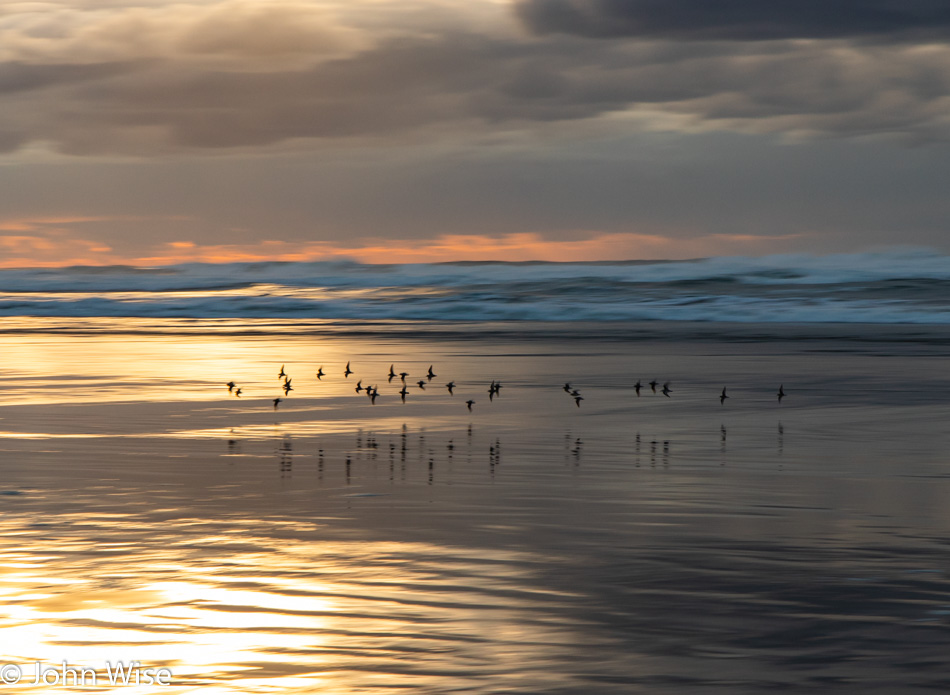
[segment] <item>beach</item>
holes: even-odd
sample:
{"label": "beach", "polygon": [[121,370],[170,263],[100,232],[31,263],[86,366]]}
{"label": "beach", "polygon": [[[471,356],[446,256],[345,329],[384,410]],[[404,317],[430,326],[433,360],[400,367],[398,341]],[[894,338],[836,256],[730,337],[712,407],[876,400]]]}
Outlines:
{"label": "beach", "polygon": [[371,0],[6,0],[0,7],[0,692],[238,695],[926,695],[950,691],[950,160],[950,4],[924,0],[848,2],[667,0]]}
{"label": "beach", "polygon": [[[494,692],[611,693],[912,692],[939,689],[947,682],[947,500],[947,329],[943,327],[793,324],[460,322],[50,318],[13,320],[0,338],[6,365],[0,381],[4,577],[3,663],[22,666],[23,680],[7,689],[28,691],[35,662],[87,666],[103,674],[106,661],[134,661],[173,673],[165,692]],[[406,403],[399,398],[400,377],[388,380],[389,367],[408,373]],[[355,385],[378,386],[375,406]],[[282,366],[294,389],[283,394]],[[584,396],[578,407],[565,382]]]}

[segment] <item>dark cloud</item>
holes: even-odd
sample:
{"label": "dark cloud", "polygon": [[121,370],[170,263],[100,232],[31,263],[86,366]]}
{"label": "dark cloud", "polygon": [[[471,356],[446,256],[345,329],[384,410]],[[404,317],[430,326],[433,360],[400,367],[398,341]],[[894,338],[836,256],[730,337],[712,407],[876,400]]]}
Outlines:
{"label": "dark cloud", "polygon": [[0,94],[4,94],[41,89],[58,85],[67,85],[124,73],[129,71],[129,65],[111,63],[74,65],[66,64],[33,64],[11,61],[0,64]]}
{"label": "dark cloud", "polygon": [[[892,135],[917,141],[950,139],[950,45],[846,41],[596,41],[558,34],[530,37],[511,31],[474,31],[462,27],[394,36],[356,36],[348,29],[329,31],[311,18],[310,24],[292,21],[297,6],[283,5],[258,43],[245,47],[244,38],[257,13],[206,29],[223,10],[216,5],[193,16],[151,18],[146,41],[129,41],[129,17],[122,15],[97,26],[40,41],[8,28],[6,45],[18,58],[0,62],[0,149],[7,151],[41,141],[69,154],[121,154],[144,155],[297,145],[311,147],[328,140],[362,145],[440,139],[477,141],[480,137],[575,127],[582,138],[585,129],[696,131],[720,130],[810,137]],[[548,8],[605,21],[614,15],[631,18],[649,2],[540,3],[532,0],[518,7],[527,16]],[[686,24],[706,11],[678,1]],[[737,3],[729,2],[721,17],[738,15]],[[84,58],[71,63],[61,58],[71,53]],[[41,62],[26,62],[43,50]],[[908,14],[904,4],[892,12]],[[315,41],[309,54],[307,37]]]}
{"label": "dark cloud", "polygon": [[950,38],[950,6],[940,0],[571,0],[521,0],[516,7],[519,15],[531,31],[539,34],[562,33],[593,37],[628,37],[717,40],[765,40],[807,38],[827,39],[870,36],[903,38],[922,37]]}

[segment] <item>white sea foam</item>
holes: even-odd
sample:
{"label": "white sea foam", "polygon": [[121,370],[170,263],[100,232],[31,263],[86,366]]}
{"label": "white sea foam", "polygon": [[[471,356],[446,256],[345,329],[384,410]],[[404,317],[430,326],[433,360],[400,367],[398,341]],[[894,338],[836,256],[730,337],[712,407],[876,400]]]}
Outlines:
{"label": "white sea foam", "polygon": [[296,318],[450,320],[572,320],[595,321],[667,320],[769,322],[950,323],[950,258],[928,250],[902,250],[874,253],[816,256],[803,254],[756,257],[724,257],[672,262],[568,263],[483,263],[368,265],[351,262],[193,264],[155,268],[81,267],[57,269],[0,270],[0,315]]}

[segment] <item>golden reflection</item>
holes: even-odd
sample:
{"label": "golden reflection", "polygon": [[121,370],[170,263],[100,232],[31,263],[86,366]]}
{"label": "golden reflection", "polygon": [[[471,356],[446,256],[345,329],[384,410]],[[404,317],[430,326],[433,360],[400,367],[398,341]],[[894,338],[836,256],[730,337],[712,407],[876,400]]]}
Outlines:
{"label": "golden reflection", "polygon": [[[285,363],[299,393],[315,397],[351,394],[352,384],[342,378],[343,367],[358,349],[353,342],[300,336],[285,336],[256,340],[234,340],[231,336],[195,335],[183,341],[180,335],[150,335],[147,340],[136,334],[113,333],[104,335],[77,335],[7,334],[0,337],[0,345],[7,365],[0,377],[0,406],[14,403],[19,406],[48,404],[192,401],[205,401],[239,409],[250,400],[270,398],[281,392],[278,370]],[[389,363],[384,357],[362,360],[362,373],[371,372],[377,382],[385,382]],[[235,399],[225,385],[231,380],[241,385],[243,401]],[[315,378],[315,371],[322,365],[328,374],[321,382]]]}
{"label": "golden reflection", "polygon": [[[214,321],[203,325],[208,329],[184,337],[171,321],[169,333],[158,329],[163,323],[116,319],[111,330],[99,332],[100,321],[80,322],[81,332],[57,334],[54,321],[37,324],[52,332],[15,332],[0,334],[0,353],[5,356],[6,368],[0,372],[0,440],[163,438],[226,439],[237,437],[264,438],[275,435],[275,424],[286,423],[296,435],[314,435],[354,432],[369,423],[377,432],[399,429],[409,412],[426,418],[426,427],[437,427],[453,417],[468,417],[464,408],[436,379],[424,393],[415,385],[434,359],[431,354],[419,357],[402,345],[368,341],[313,324],[277,331],[267,322],[249,325],[271,326],[268,335],[231,335],[214,330],[234,324]],[[400,379],[387,377],[391,363],[407,373],[411,392],[405,404],[399,399]],[[461,383],[478,377],[477,363],[454,366],[451,377]],[[380,398],[372,403],[354,392],[357,384],[378,386]],[[293,390],[286,395],[280,373],[282,366],[292,380]],[[347,379],[343,373],[348,361],[356,372]],[[279,410],[273,406],[276,397],[281,397]],[[157,332],[141,335],[151,325]],[[515,395],[502,402],[512,405]]]}
{"label": "golden reflection", "polygon": [[[526,570],[538,558],[510,551],[457,552],[436,545],[417,543],[307,540],[305,536],[321,529],[314,524],[274,524],[256,519],[220,521],[183,520],[182,525],[153,527],[133,517],[47,515],[52,526],[37,530],[12,519],[0,523],[0,555],[5,561],[0,580],[0,659],[5,663],[68,663],[97,669],[109,659],[171,668],[175,682],[165,692],[190,692],[193,686],[219,693],[274,692],[358,693],[375,686],[406,686],[425,681],[437,689],[447,662],[461,659],[477,670],[499,658],[499,650],[515,649],[520,657],[546,658],[566,640],[563,626],[519,626],[526,612],[560,598],[532,588]],[[293,542],[277,542],[288,533],[299,534]],[[100,553],[105,543],[122,553]],[[406,659],[411,655],[415,665],[406,672]],[[464,674],[448,680],[466,681]]]}
{"label": "golden reflection", "polygon": [[[236,324],[207,321],[187,337],[175,327],[190,325],[137,319],[76,321],[68,333],[56,333],[56,320],[36,322],[49,333],[13,329],[0,335],[6,367],[0,374],[0,451],[30,454],[10,468],[0,491],[0,664],[69,664],[101,670],[107,659],[171,668],[175,682],[163,692],[351,693],[413,688],[436,692],[480,689],[500,668],[533,663],[541,692],[552,663],[571,652],[577,626],[545,615],[565,598],[539,586],[532,574],[540,558],[507,550],[446,547],[430,543],[348,537],[332,521],[341,517],[338,505],[362,504],[338,490],[330,465],[342,476],[341,449],[327,448],[327,499],[296,483],[318,471],[300,464],[291,476],[261,482],[259,461],[227,459],[218,440],[269,442],[246,450],[249,456],[271,455],[287,436],[306,438],[300,458],[323,469],[323,434],[344,435],[349,444],[366,427],[400,442],[409,413],[394,395],[400,384],[387,382],[390,364],[421,378],[438,354],[413,355],[410,342],[365,341],[313,323],[262,336],[252,331],[271,322],[249,322],[250,334],[235,336]],[[447,423],[448,391],[437,389],[410,405],[423,414],[427,436]],[[388,390],[376,406],[353,392],[358,378]],[[294,391],[276,411],[270,401],[281,389],[281,366],[293,380]],[[260,515],[242,505],[263,489],[275,494]],[[283,499],[308,500],[305,514],[281,517]],[[480,366],[459,360],[455,380],[475,381]],[[412,456],[423,456],[419,421],[410,419]],[[241,399],[228,392],[227,381],[242,385]],[[31,445],[28,439],[55,439],[55,445]],[[154,692],[154,688],[123,687],[122,692]],[[379,518],[384,539],[390,535],[385,516]],[[349,361],[356,373],[347,380],[342,372]],[[404,455],[386,447],[390,462]],[[353,466],[374,466],[367,456]],[[202,456],[213,447],[221,456]]]}

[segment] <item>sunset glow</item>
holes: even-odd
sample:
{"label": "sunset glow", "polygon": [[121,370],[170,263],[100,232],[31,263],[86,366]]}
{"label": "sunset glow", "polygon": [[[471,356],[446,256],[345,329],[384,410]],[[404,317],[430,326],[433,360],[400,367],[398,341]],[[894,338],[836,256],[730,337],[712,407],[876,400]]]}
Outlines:
{"label": "sunset glow", "polygon": [[683,12],[654,12],[653,4],[535,0],[488,1],[190,0],[175,3],[104,0],[59,0],[44,3],[6,2],[0,9],[0,100],[0,267],[344,259],[373,263],[469,260],[607,260],[863,250],[896,243],[949,249],[945,227],[950,210],[940,182],[948,178],[947,68],[950,64],[944,17],[932,9],[830,11],[822,23],[790,2],[766,9],[736,3],[715,16],[692,0],[680,0]]}

